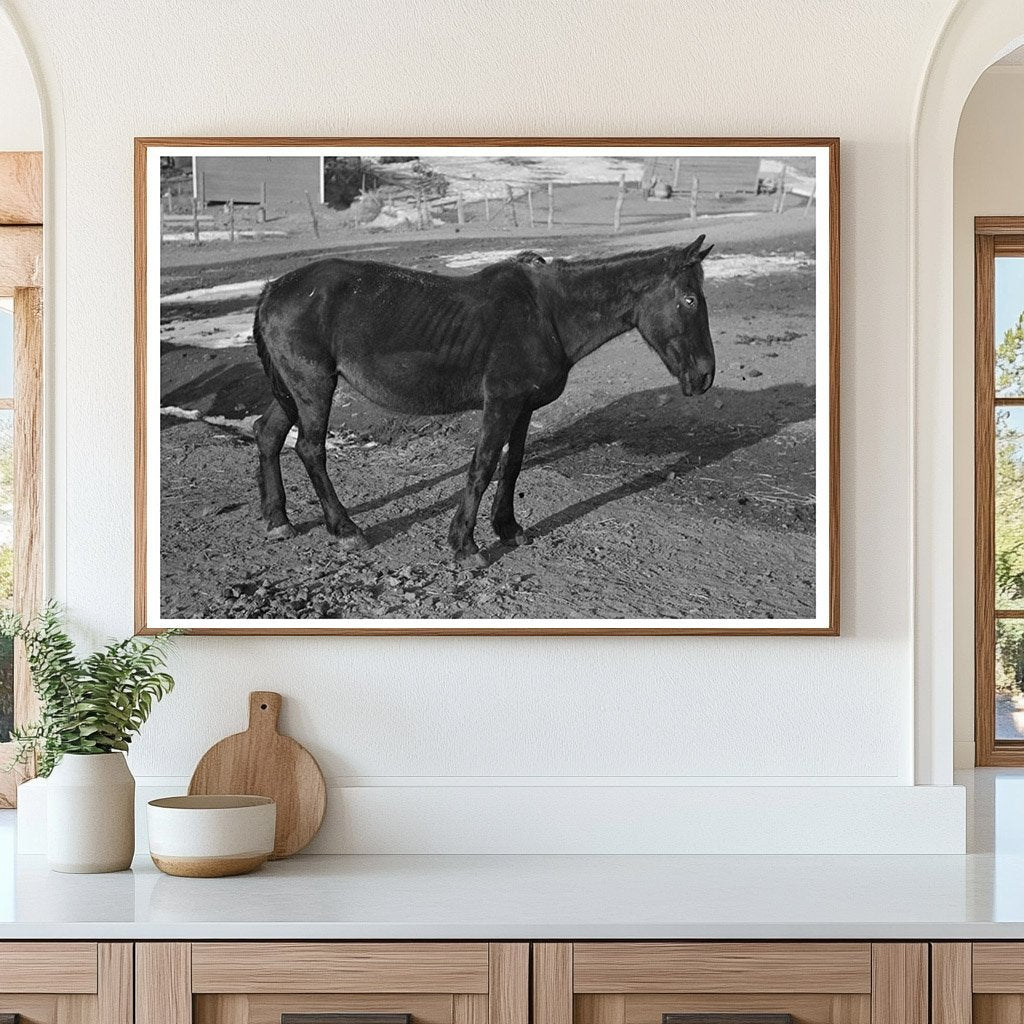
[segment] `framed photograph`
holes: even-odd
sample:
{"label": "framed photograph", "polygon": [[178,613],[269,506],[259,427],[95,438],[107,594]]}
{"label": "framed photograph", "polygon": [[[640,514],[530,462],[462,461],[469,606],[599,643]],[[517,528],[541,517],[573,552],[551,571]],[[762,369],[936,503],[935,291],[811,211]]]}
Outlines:
{"label": "framed photograph", "polygon": [[136,616],[140,633],[176,626],[200,633],[495,634],[836,634],[839,628],[838,466],[839,146],[837,139],[394,139],[145,138],[136,140]]}

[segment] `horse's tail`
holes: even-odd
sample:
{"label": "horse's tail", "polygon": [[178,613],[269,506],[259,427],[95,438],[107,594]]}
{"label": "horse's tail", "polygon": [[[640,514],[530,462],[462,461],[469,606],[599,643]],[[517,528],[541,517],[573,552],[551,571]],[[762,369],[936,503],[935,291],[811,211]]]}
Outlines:
{"label": "horse's tail", "polygon": [[265,373],[269,381],[272,393],[294,422],[298,417],[297,405],[291,393],[273,362],[272,357],[267,348],[261,325],[261,315],[265,300],[272,282],[268,282],[264,287],[257,303],[253,325],[253,339]]}

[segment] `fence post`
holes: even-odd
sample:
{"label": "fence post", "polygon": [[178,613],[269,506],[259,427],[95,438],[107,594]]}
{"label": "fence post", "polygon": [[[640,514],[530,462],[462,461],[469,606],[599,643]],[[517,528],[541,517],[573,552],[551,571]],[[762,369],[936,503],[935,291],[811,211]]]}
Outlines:
{"label": "fence post", "polygon": [[674,163],[673,186],[673,193],[678,192],[681,166],[680,158],[677,157]]}
{"label": "fence post", "polygon": [[462,192],[456,194],[457,222],[460,226],[465,224],[465,215]]}
{"label": "fence post", "polygon": [[625,173],[623,173],[620,178],[615,204],[613,220],[613,231],[617,233],[620,229],[621,216],[621,212],[626,192]]}
{"label": "fence post", "polygon": [[531,229],[535,227],[534,207],[532,197],[532,189],[527,189],[527,200],[529,221]]}
{"label": "fence post", "polygon": [[205,208],[206,206],[206,191],[205,182],[206,172],[202,170],[199,175],[198,188],[198,199],[200,207]]}
{"label": "fence post", "polygon": [[785,196],[786,178],[786,173],[787,169],[785,163],[778,181],[778,190],[779,194],[775,211],[778,215],[783,212]]}
{"label": "fence post", "polygon": [[257,214],[259,223],[265,223],[267,219],[267,184],[264,179],[261,183],[260,196],[260,205]]}
{"label": "fence post", "polygon": [[228,199],[228,212],[229,234],[230,242],[233,243],[236,241],[235,216],[234,209],[234,199]]}
{"label": "fence post", "polygon": [[314,236],[318,239],[320,237],[317,217],[312,199],[308,190],[304,190],[306,200],[311,219]]}
{"label": "fence post", "polygon": [[554,187],[552,182],[549,182],[547,186],[548,198],[548,211],[547,226],[549,230],[553,227],[554,219]]}
{"label": "fence post", "polygon": [[193,196],[192,201],[193,229],[193,236],[194,244],[200,244],[199,209],[197,198]]}
{"label": "fence post", "polygon": [[488,223],[490,222],[490,209],[489,198],[485,193],[484,197],[485,215],[485,222]]}
{"label": "fence post", "polygon": [[804,207],[803,213],[806,217],[809,213],[812,205],[815,200],[817,183],[816,180],[808,195],[807,201]]}
{"label": "fence post", "polygon": [[692,180],[690,196],[689,213],[690,220],[697,220],[697,206],[699,190],[699,178],[695,175]]}
{"label": "fence post", "polygon": [[515,203],[513,191],[511,185],[505,183],[506,199],[506,209],[510,215],[511,223],[514,228],[518,228],[518,220],[515,207]]}

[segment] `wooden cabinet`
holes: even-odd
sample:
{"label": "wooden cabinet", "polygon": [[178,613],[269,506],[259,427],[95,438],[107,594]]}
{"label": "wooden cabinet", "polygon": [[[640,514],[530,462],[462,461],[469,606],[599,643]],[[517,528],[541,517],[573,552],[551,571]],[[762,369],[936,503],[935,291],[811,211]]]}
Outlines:
{"label": "wooden cabinet", "polygon": [[934,1024],[1019,1024],[1024,1018],[1024,942],[978,942],[974,943],[937,943],[932,945],[933,1009]]}
{"label": "wooden cabinet", "polygon": [[598,943],[538,943],[533,946],[533,1024],[790,1024],[887,1024],[928,1024],[929,953],[927,944],[739,942],[606,942]]}
{"label": "wooden cabinet", "polygon": [[132,943],[59,942],[0,942],[0,1017],[20,1018],[20,1024],[132,1024]]}
{"label": "wooden cabinet", "polygon": [[[136,948],[136,1024],[282,1024],[285,1017],[288,1024],[403,1024],[405,1014],[410,1015],[410,1024],[529,1024],[529,944],[521,943],[449,942],[313,943],[215,942],[207,943],[140,943]],[[333,1014],[358,1015],[331,1019]]]}

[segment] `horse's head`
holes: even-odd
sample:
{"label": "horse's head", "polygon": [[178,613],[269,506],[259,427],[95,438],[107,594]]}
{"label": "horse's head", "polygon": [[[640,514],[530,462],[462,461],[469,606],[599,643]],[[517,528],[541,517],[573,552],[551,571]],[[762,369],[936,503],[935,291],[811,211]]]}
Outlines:
{"label": "horse's head", "polygon": [[713,246],[701,249],[705,236],[701,235],[689,245],[669,254],[666,259],[666,273],[655,286],[645,293],[637,307],[637,325],[643,338],[660,357],[670,372],[679,379],[684,395],[703,394],[713,385],[716,365],[703,288],[702,262]]}

